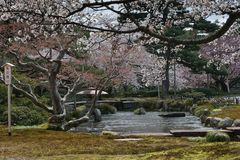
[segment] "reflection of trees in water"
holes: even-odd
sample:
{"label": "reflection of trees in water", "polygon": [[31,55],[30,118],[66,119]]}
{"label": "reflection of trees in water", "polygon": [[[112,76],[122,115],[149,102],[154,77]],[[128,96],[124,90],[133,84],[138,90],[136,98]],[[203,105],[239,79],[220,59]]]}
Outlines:
{"label": "reflection of trees in water", "polygon": [[[162,132],[167,133],[172,129],[199,129],[203,128],[200,122],[197,117],[193,116],[180,117],[174,118],[159,117],[159,112],[149,112],[148,111],[146,115],[136,115],[135,116],[133,112],[118,112],[115,114],[107,115],[103,115],[102,119],[103,121],[102,122],[94,123],[92,124],[93,128],[96,128],[100,130],[108,130],[125,133],[160,133]],[[84,127],[91,127],[91,123],[87,123]],[[81,128],[80,126],[79,129]]]}

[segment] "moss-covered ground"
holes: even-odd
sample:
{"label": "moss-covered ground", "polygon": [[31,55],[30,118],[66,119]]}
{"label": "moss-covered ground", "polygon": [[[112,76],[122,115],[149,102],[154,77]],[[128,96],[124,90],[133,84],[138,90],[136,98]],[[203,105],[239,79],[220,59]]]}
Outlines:
{"label": "moss-covered ground", "polygon": [[113,139],[121,137],[116,137],[78,133],[54,131],[50,131],[45,129],[31,128],[30,129],[22,128],[14,129],[11,137],[8,136],[6,127],[0,125],[0,159],[13,159],[22,160],[20,159],[29,160],[35,159],[46,160],[55,160],[59,159],[64,160],[153,160],[157,159],[162,160],[177,160],[181,159],[192,160],[213,160],[217,159],[230,160],[230,159],[235,160],[240,159],[240,142],[218,143],[211,143],[187,138],[165,137],[160,137],[142,136],[143,140],[137,141],[117,141]]}
{"label": "moss-covered ground", "polygon": [[211,116],[219,117],[222,118],[229,117],[233,119],[240,119],[240,105],[231,105],[233,106],[228,106],[224,107],[220,110],[215,112],[212,112]]}

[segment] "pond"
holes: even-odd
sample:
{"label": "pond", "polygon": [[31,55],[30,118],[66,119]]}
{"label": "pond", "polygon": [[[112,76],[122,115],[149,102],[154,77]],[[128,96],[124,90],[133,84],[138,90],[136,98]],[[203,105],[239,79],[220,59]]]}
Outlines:
{"label": "pond", "polygon": [[198,117],[192,115],[188,113],[187,112],[185,117],[163,117],[157,116],[162,112],[148,112],[144,115],[136,115],[132,112],[118,112],[115,114],[103,115],[102,117],[102,121],[97,123],[91,122],[83,124],[73,130],[78,131],[84,131],[82,132],[91,131],[111,131],[118,132],[122,134],[143,133],[167,133],[170,131],[168,130],[177,129],[203,129],[206,127],[203,127]]}

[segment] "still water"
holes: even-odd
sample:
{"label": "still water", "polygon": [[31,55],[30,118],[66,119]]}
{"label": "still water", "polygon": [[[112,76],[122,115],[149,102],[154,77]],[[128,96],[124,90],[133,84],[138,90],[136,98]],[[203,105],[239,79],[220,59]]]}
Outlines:
{"label": "still water", "polygon": [[82,132],[91,131],[111,131],[118,132],[123,134],[140,133],[167,133],[170,131],[168,130],[177,129],[204,129],[198,117],[192,115],[188,113],[186,113],[186,117],[163,117],[157,116],[162,112],[148,112],[144,115],[136,115],[132,112],[118,112],[115,114],[103,115],[102,117],[102,121],[97,123],[91,122],[83,124],[75,129],[75,131],[84,131]]}

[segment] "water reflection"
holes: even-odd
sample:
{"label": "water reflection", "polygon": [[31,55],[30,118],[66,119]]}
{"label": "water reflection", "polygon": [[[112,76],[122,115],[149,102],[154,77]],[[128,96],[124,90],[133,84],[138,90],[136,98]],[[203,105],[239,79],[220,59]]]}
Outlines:
{"label": "water reflection", "polygon": [[91,130],[100,131],[105,130],[118,132],[123,133],[167,133],[170,131],[168,130],[177,129],[202,129],[204,128],[201,123],[199,119],[195,116],[193,116],[188,113],[186,113],[186,117],[173,117],[169,118],[157,116],[161,113],[159,112],[148,112],[144,115],[136,115],[135,116],[133,112],[118,112],[115,114],[107,115],[103,115],[102,120],[101,122],[96,123],[90,122],[77,127],[75,131],[87,131]]}

